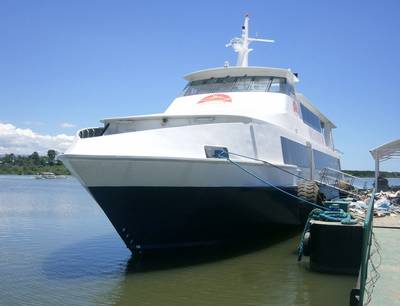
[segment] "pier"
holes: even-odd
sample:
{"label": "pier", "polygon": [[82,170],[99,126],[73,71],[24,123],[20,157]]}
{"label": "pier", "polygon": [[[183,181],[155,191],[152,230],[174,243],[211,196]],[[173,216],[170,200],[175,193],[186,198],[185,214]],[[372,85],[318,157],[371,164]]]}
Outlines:
{"label": "pier", "polygon": [[[350,293],[350,306],[364,306],[368,305],[381,306],[399,306],[400,296],[400,244],[400,215],[394,212],[380,218],[379,205],[374,211],[378,196],[373,190],[370,196],[366,213],[361,222],[353,224],[344,218],[341,223],[333,218],[323,221],[318,216],[310,221],[309,236],[303,234],[303,240],[301,244],[303,255],[310,256],[310,269],[316,271],[325,273],[358,275],[358,279],[354,289]],[[337,216],[346,215],[342,209],[341,213],[337,212]],[[344,205],[346,200],[336,202]],[[328,201],[324,204],[331,204],[335,201]],[[334,213],[335,210],[327,212]]]}
{"label": "pier", "polygon": [[[379,278],[373,291],[370,305],[375,306],[398,306],[400,299],[400,243],[399,245],[400,237],[400,216],[394,217],[387,217],[374,220],[377,224],[377,226],[374,225],[373,231],[380,247],[381,263],[377,270],[379,274]],[[380,224],[388,224],[388,226],[383,226]]]}
{"label": "pier", "polygon": [[[377,306],[383,305],[388,306],[398,306],[400,299],[400,243],[400,215],[388,216],[381,218],[374,218],[373,223],[373,232],[378,243],[378,251],[381,257],[381,263],[377,270],[379,277],[371,297],[371,301],[370,305]],[[375,186],[379,186],[379,177],[380,163],[386,160],[400,158],[400,139],[379,146],[371,150],[370,152],[375,161]]]}

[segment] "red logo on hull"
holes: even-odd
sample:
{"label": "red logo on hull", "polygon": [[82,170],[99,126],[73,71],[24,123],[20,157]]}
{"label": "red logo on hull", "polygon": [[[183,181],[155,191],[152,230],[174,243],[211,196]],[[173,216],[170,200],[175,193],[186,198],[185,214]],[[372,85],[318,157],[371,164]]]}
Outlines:
{"label": "red logo on hull", "polygon": [[199,104],[209,102],[215,102],[213,101],[224,102],[232,102],[232,100],[230,96],[225,94],[211,94],[213,95],[209,95],[203,98],[198,102],[196,103]]}

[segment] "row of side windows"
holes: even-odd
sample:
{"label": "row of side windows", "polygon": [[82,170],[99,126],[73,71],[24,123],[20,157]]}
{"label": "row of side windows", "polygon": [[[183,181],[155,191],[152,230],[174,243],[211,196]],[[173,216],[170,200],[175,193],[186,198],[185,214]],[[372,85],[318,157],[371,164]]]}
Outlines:
{"label": "row of side windows", "polygon": [[[309,168],[310,164],[310,153],[308,148],[304,145],[281,136],[281,141],[284,163],[289,164],[296,165],[301,168]],[[313,148],[314,164],[316,169],[320,170],[326,167],[335,169],[340,170],[340,163],[339,159],[314,149]]]}

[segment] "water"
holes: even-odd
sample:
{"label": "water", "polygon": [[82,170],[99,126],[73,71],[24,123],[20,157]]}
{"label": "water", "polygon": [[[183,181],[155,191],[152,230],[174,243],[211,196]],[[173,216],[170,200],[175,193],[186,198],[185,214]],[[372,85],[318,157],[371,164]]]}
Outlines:
{"label": "water", "polygon": [[[366,186],[364,187],[368,188],[373,188],[373,184],[375,183],[375,178],[360,178],[361,182],[360,187]],[[389,186],[400,186],[400,178],[388,178],[388,182]]]}
{"label": "water", "polygon": [[306,262],[297,263],[295,251],[299,240],[299,233],[290,231],[271,237],[257,244],[249,243],[228,248],[220,247],[140,258],[133,257],[123,244],[106,217],[94,201],[74,178],[54,180],[37,180],[28,176],[0,176],[0,305],[178,305],[303,305],[311,306],[348,305],[349,293],[356,281],[355,277],[322,274],[309,271]]}

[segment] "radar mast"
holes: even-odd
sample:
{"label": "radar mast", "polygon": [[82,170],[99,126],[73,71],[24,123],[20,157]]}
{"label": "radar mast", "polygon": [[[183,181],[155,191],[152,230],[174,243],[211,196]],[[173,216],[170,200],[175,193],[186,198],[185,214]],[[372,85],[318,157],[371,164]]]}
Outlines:
{"label": "radar mast", "polygon": [[246,13],[244,23],[242,27],[242,34],[240,38],[236,37],[230,40],[226,47],[233,47],[234,51],[238,53],[237,58],[237,66],[248,67],[248,53],[254,49],[249,48],[249,44],[252,42],[269,42],[273,44],[274,40],[269,39],[249,38],[249,14]]}

